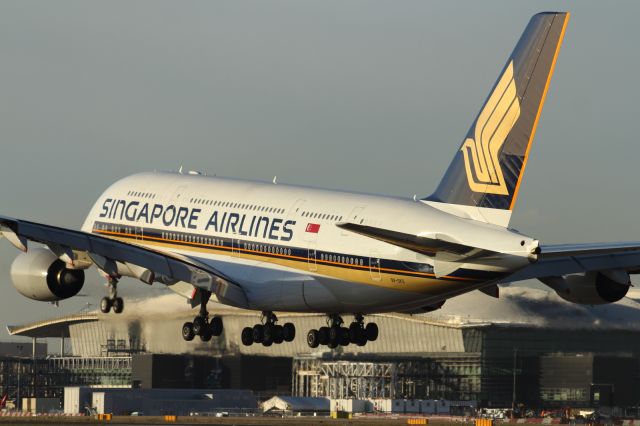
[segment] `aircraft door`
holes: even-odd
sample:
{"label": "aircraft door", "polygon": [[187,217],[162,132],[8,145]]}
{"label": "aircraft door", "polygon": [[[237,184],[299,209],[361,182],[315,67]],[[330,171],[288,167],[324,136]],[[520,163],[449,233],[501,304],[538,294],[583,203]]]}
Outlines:
{"label": "aircraft door", "polygon": [[232,256],[238,256],[240,252],[240,241],[238,237],[237,233],[234,233],[231,240]]}
{"label": "aircraft door", "polygon": [[318,271],[317,270],[317,255],[316,244],[315,242],[311,242],[309,243],[308,254],[308,267],[309,271],[314,272]]}
{"label": "aircraft door", "polygon": [[369,267],[371,279],[374,281],[381,281],[380,263],[381,263],[378,251],[371,251],[369,259]]}

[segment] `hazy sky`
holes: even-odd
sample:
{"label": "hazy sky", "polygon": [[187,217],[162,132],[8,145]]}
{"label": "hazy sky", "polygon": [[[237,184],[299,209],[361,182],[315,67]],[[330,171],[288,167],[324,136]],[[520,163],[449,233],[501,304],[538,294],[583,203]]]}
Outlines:
{"label": "hazy sky", "polygon": [[[223,175],[293,183],[404,196],[427,195],[435,188],[531,15],[542,10],[570,10],[572,14],[512,222],[512,226],[547,243],[628,240],[640,240],[637,134],[640,54],[639,2],[391,1],[135,1],[0,1],[0,213],[77,229],[96,198],[113,180],[143,170],[188,168]],[[17,252],[7,241],[0,241],[0,276],[4,287],[0,299],[0,325],[15,324],[75,312],[88,302],[96,303],[104,291],[94,269],[83,292],[90,296],[62,302],[59,308],[22,298],[10,285],[9,266]],[[128,280],[121,288],[122,295],[151,294],[146,286]]]}

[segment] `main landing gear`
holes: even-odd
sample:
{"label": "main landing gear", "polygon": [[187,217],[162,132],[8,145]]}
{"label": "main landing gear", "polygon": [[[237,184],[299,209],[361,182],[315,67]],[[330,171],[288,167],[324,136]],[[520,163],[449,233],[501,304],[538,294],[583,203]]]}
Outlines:
{"label": "main landing gear", "polygon": [[109,276],[107,284],[109,295],[101,299],[100,305],[100,309],[102,313],[109,313],[112,308],[113,308],[114,313],[118,314],[123,312],[124,308],[124,302],[122,298],[117,296],[117,285],[118,281],[116,277]]}
{"label": "main landing gear", "polygon": [[307,342],[310,348],[315,348],[321,345],[328,345],[329,348],[335,348],[339,345],[346,346],[351,343],[359,346],[363,346],[369,341],[375,341],[378,336],[378,327],[376,323],[372,322],[368,323],[365,328],[363,315],[359,314],[354,315],[354,320],[348,328],[342,326],[343,322],[342,318],[337,314],[329,315],[327,323],[328,326],[310,330],[307,335]]}
{"label": "main landing gear", "polygon": [[242,342],[245,346],[249,346],[255,343],[261,343],[265,346],[270,346],[274,343],[279,344],[283,342],[290,342],[294,340],[295,336],[295,327],[293,323],[286,323],[282,325],[275,324],[278,320],[274,313],[270,311],[265,311],[262,315],[262,320],[260,324],[257,324],[252,327],[245,327],[242,331],[241,338]]}
{"label": "main landing gear", "polygon": [[182,329],[182,336],[185,341],[192,341],[197,334],[204,343],[210,341],[213,336],[220,336],[223,330],[223,322],[221,317],[215,316],[209,320],[209,314],[206,307],[212,293],[203,291],[199,315],[194,318],[193,322],[184,322]]}

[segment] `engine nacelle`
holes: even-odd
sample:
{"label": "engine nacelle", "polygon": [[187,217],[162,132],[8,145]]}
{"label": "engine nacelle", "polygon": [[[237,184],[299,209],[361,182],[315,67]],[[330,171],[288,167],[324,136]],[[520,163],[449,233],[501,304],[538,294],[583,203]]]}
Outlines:
{"label": "engine nacelle", "polygon": [[590,272],[579,274],[572,274],[559,277],[553,277],[541,278],[540,280],[555,290],[558,295],[565,300],[575,303],[591,305],[596,305],[612,303],[619,301],[627,294],[630,286],[630,276],[626,271],[620,270],[608,270],[606,271]]}
{"label": "engine nacelle", "polygon": [[66,299],[76,295],[82,289],[85,279],[84,270],[68,269],[65,263],[49,250],[45,248],[33,247],[28,252],[20,254],[13,262],[11,268],[11,275],[14,286],[18,292],[30,299],[41,301],[56,301]]}

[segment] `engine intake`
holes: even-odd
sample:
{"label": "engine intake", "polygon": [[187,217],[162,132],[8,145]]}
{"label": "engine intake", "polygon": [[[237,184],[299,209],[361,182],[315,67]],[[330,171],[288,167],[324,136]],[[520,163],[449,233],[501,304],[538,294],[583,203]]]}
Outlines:
{"label": "engine intake", "polygon": [[540,280],[555,290],[558,295],[565,300],[575,303],[591,305],[597,305],[617,302],[626,296],[630,286],[630,278],[628,272],[621,270],[609,270],[605,271],[591,272],[580,274],[572,274],[559,277],[551,277],[541,278]]}
{"label": "engine intake", "polygon": [[34,247],[25,253],[21,253],[13,262],[11,268],[11,275],[14,286],[19,293],[30,299],[41,301],[57,301],[72,297],[79,293],[83,286],[85,279],[84,270],[67,268],[65,263],[49,250],[45,248]]}

